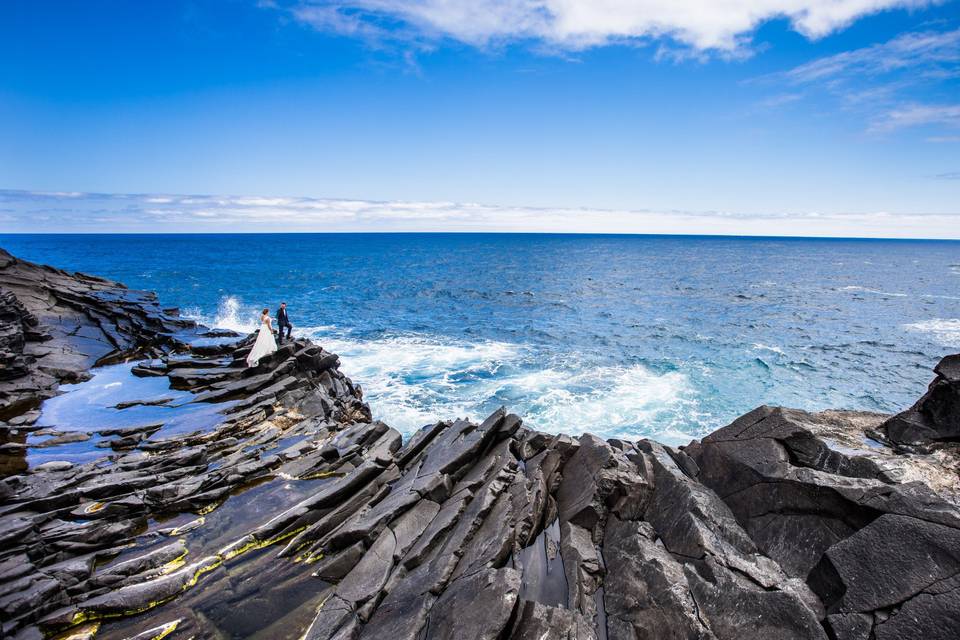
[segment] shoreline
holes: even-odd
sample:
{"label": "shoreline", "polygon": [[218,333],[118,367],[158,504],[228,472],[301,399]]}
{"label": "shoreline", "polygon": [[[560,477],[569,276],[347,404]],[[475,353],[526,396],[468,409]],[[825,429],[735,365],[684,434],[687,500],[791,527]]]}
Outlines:
{"label": "shoreline", "polygon": [[[652,441],[553,436],[526,429],[519,417],[500,409],[479,425],[461,420],[429,424],[407,440],[383,422],[372,421],[360,387],[339,371],[339,358],[304,339],[285,345],[253,370],[239,368],[252,339],[204,329],[162,308],[156,297],[109,281],[19,261],[0,250],[0,302],[12,328],[2,344],[8,377],[0,383],[5,455],[29,455],[42,401],[55,396],[61,382],[83,382],[92,366],[136,362],[128,375],[159,382],[151,397],[122,399],[119,423],[92,433],[51,432],[49,449],[97,440],[111,461],[23,468],[0,481],[0,593],[4,632],[18,638],[71,630],[102,638],[131,638],[174,623],[171,638],[245,629],[310,638],[378,637],[387,631],[398,637],[525,637],[612,638],[648,637],[667,627],[677,637],[691,637],[906,638],[954,631],[960,623],[947,612],[958,590],[931,591],[924,575],[960,575],[957,480],[960,361],[956,355],[942,360],[931,388],[915,407],[889,419],[860,412],[808,412],[762,406],[696,442],[675,449]],[[167,434],[169,419],[142,425],[141,413],[178,409],[156,390],[163,385],[182,394],[177,403],[223,407],[215,425]],[[228,609],[267,601],[266,626],[232,628]],[[889,570],[890,550],[917,560],[907,572]],[[247,504],[253,490],[272,496]],[[909,539],[892,549],[882,541]],[[223,593],[243,594],[225,603]],[[880,581],[884,594],[867,586]]]}

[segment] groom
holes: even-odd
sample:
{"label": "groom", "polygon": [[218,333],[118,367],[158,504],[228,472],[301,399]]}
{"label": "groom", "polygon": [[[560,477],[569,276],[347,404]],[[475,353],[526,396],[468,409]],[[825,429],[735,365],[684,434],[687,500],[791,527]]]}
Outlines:
{"label": "groom", "polygon": [[292,326],[289,321],[286,309],[286,303],[282,302],[276,314],[278,330],[278,342],[282,344],[283,340],[284,327],[287,331],[287,339],[290,339],[292,330]]}

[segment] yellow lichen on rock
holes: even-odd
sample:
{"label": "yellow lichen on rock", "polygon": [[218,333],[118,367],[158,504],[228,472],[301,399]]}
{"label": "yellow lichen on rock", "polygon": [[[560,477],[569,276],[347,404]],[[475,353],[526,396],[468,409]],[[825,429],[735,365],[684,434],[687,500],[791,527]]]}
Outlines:
{"label": "yellow lichen on rock", "polygon": [[226,500],[219,500],[203,507],[196,511],[197,515],[204,516],[212,512],[223,504]]}
{"label": "yellow lichen on rock", "polygon": [[74,628],[66,632],[51,636],[49,640],[93,640],[99,630],[101,622],[92,622],[88,624],[85,624],[78,628]]}

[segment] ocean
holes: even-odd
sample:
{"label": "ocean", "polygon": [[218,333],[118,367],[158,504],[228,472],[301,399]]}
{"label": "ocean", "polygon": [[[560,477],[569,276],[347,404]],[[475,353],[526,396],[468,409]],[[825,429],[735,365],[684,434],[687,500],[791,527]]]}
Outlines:
{"label": "ocean", "polygon": [[426,423],[458,417],[481,419],[502,404],[522,416],[527,425],[546,431],[630,438],[650,437],[676,445],[704,435],[760,404],[776,404],[811,410],[834,408],[894,412],[909,406],[926,388],[939,357],[960,350],[960,242],[817,239],[491,234],[37,235],[0,235],[0,246],[21,258],[119,280],[131,287],[157,291],[163,303],[211,326],[252,332],[259,310],[286,301],[295,330],[341,356],[341,370],[361,384],[375,416],[408,435]]}

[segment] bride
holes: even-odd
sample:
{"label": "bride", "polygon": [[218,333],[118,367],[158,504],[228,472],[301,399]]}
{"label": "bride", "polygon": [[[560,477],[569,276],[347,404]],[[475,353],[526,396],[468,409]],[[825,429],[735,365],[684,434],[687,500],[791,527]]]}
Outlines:
{"label": "bride", "polygon": [[272,323],[269,314],[269,310],[265,307],[260,318],[261,322],[257,338],[252,349],[246,359],[248,367],[255,367],[261,358],[278,350],[277,345],[273,335]]}

